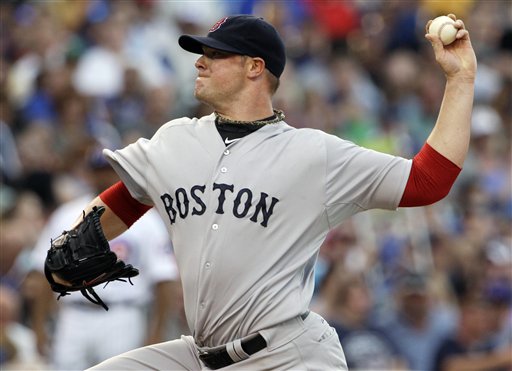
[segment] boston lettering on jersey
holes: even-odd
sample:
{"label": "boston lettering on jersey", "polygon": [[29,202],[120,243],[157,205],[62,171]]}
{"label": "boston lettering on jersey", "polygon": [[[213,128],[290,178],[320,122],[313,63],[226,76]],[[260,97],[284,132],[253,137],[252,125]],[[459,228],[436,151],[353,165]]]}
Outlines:
{"label": "boston lettering on jersey", "polygon": [[[232,203],[226,204],[226,197],[229,193],[235,195],[235,188],[233,184],[222,184],[213,183],[212,191],[218,193],[217,201],[215,207],[215,214],[223,214],[227,211],[231,211],[236,218],[243,218],[249,215],[250,207],[254,205],[254,210],[249,219],[254,222],[266,227],[273,212],[275,205],[280,201],[263,192],[255,196],[253,191],[247,188],[243,188],[237,191]],[[202,198],[206,189],[206,185],[195,185],[188,191],[183,188],[177,188],[173,195],[165,193],[160,196],[169,218],[171,224],[175,224],[177,217],[184,219],[189,215],[196,216],[202,215],[207,211],[207,206]]]}

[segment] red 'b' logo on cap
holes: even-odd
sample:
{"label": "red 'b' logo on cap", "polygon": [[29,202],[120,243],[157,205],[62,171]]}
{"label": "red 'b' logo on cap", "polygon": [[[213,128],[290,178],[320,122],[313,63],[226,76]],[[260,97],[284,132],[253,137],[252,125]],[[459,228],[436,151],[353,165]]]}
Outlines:
{"label": "red 'b' logo on cap", "polygon": [[218,21],[210,28],[209,32],[213,32],[217,30],[221,27],[221,25],[225,23],[228,18],[229,17],[224,17]]}

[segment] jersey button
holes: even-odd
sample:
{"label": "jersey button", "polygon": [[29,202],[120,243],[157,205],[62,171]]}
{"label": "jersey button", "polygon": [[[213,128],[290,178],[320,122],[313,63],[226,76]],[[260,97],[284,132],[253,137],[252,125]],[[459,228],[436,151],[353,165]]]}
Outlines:
{"label": "jersey button", "polygon": [[223,173],[225,173],[229,170],[225,167],[223,167],[219,170]]}
{"label": "jersey button", "polygon": [[227,155],[226,156],[230,154],[230,150],[226,149],[223,153],[225,154],[223,155]]}
{"label": "jersey button", "polygon": [[218,230],[219,227],[218,224],[213,224],[212,227],[213,230]]}

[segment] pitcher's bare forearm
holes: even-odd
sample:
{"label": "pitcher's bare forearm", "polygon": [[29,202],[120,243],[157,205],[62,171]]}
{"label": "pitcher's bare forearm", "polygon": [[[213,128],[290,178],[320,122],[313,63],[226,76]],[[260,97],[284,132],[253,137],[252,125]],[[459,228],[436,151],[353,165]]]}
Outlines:
{"label": "pitcher's bare forearm", "polygon": [[[94,206],[101,206],[105,207],[105,211],[102,215],[100,220],[103,231],[107,240],[111,240],[118,236],[129,228],[110,208],[110,207],[103,202],[99,196],[90,202],[84,210],[86,216],[91,211]],[[81,214],[73,225],[73,228],[77,226],[82,220],[82,216]]]}
{"label": "pitcher's bare forearm", "polygon": [[[427,141],[430,146],[461,168],[465,159],[469,146],[471,123],[471,116],[474,94],[474,84],[477,66],[476,57],[467,31],[462,20],[456,20],[456,16],[450,13],[449,17],[455,20],[454,26],[458,29],[455,42],[445,46],[437,36],[430,34],[425,35],[432,45],[436,60],[446,76],[446,85],[442,103],[436,124]],[[426,29],[432,21],[428,21]]]}
{"label": "pitcher's bare forearm", "polygon": [[471,122],[471,116],[474,94],[474,83],[471,81],[461,81],[455,78],[447,80],[444,97],[436,124],[426,142],[437,151],[457,165],[462,168],[469,146]]}

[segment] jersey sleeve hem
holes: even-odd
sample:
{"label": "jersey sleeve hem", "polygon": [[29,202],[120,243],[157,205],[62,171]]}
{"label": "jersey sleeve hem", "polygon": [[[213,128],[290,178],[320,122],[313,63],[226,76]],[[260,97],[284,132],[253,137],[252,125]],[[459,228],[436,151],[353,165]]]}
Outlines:
{"label": "jersey sleeve hem", "polygon": [[398,181],[398,185],[397,187],[395,196],[393,198],[393,202],[389,208],[389,210],[396,210],[399,206],[401,200],[406,187],[407,182],[412,166],[412,160],[407,160],[408,166],[404,166],[402,171],[400,175],[400,179]]}
{"label": "jersey sleeve hem", "polygon": [[[130,165],[124,160],[116,152],[106,149],[102,152],[109,163],[111,165],[127,188],[130,194],[133,198],[141,203],[148,205],[153,205],[153,201],[151,199],[146,193],[141,185],[140,185],[131,177],[126,169]],[[146,177],[144,174],[144,180]]]}

